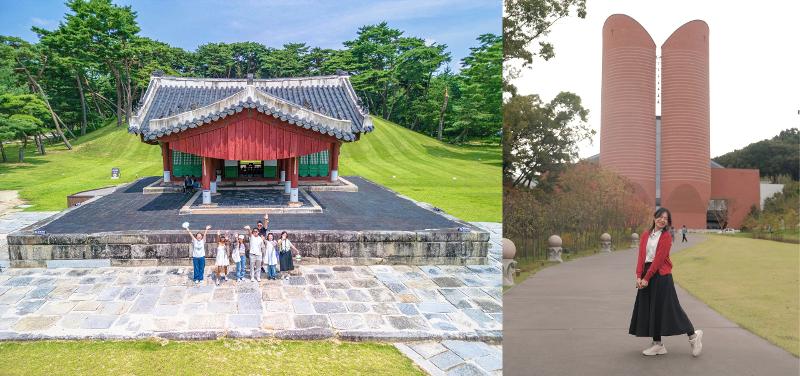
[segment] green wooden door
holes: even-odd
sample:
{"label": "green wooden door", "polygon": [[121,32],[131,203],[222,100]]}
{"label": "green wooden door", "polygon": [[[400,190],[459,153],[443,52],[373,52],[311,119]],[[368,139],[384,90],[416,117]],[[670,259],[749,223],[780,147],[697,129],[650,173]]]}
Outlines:
{"label": "green wooden door", "polygon": [[199,156],[174,150],[173,151],[172,159],[173,163],[173,176],[187,176],[202,177],[202,160]]}
{"label": "green wooden door", "polygon": [[320,152],[307,155],[300,157],[298,175],[302,177],[319,177],[328,175],[328,151],[326,150]]}

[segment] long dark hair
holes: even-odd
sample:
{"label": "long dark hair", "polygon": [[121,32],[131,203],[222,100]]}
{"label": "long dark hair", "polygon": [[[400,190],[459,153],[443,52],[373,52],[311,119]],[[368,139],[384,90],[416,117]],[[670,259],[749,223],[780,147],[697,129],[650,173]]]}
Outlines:
{"label": "long dark hair", "polygon": [[649,234],[653,232],[655,227],[655,219],[661,217],[666,211],[667,215],[667,224],[662,231],[670,232],[672,225],[671,212],[667,209],[663,207],[659,207],[655,212],[653,216],[653,220],[649,230]]}

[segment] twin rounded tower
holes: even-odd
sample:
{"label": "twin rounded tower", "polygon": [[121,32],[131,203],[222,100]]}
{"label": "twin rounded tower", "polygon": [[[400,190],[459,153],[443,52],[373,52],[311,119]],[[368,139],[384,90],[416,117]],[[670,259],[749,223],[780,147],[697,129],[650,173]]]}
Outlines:
{"label": "twin rounded tower", "polygon": [[[709,28],[705,22],[697,20],[686,23],[675,31],[661,46],[660,93],[657,93],[658,82],[656,45],[651,37],[639,23],[629,16],[617,14],[609,17],[603,27],[603,53],[601,114],[600,165],[630,179],[637,188],[637,192],[648,204],[670,208],[673,218],[673,225],[705,229],[711,189],[710,143],[709,68]],[[656,116],[657,100],[661,105],[661,116]]]}

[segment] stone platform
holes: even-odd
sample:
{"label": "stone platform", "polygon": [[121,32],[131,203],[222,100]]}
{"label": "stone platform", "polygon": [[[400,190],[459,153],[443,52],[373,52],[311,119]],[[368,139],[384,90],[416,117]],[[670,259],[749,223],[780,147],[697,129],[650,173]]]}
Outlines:
{"label": "stone platform", "polygon": [[[286,230],[304,258],[314,264],[373,265],[378,264],[409,265],[463,265],[486,264],[490,233],[475,226],[434,210],[428,205],[402,197],[390,190],[359,177],[350,177],[346,179],[359,187],[358,192],[307,192],[322,209],[322,213],[270,215],[270,232]],[[207,224],[212,226],[207,245],[207,256],[212,256],[216,229],[244,233],[243,225],[253,226],[263,216],[254,214],[197,214],[181,215],[180,210],[190,199],[190,193],[172,193],[156,195],[143,195],[141,189],[159,178],[153,177],[139,180],[110,194],[8,235],[9,260],[12,267],[44,267],[51,260],[85,261],[109,260],[110,266],[188,266],[190,237],[181,227],[181,222],[190,222],[192,230],[199,230]]]}
{"label": "stone platform", "polygon": [[[404,265],[345,266],[315,265],[303,262],[296,268],[295,275],[286,280],[253,282],[248,279],[242,282],[227,281],[218,286],[211,280],[211,268],[207,267],[205,281],[198,287],[191,282],[192,267],[160,267],[29,269],[6,269],[0,273],[0,340],[108,338],[126,339],[156,336],[174,339],[209,339],[223,337],[302,339],[334,338],[357,341],[373,340],[390,342],[460,340],[443,342],[446,348],[422,351],[424,346],[410,345],[424,357],[441,369],[457,368],[464,361],[496,372],[500,347],[488,352],[485,344],[459,342],[465,340],[498,343],[502,340],[502,290],[499,264],[494,257],[500,253],[499,238],[492,232],[491,264],[463,266],[443,265],[408,266]],[[233,278],[233,266],[228,277]]]}

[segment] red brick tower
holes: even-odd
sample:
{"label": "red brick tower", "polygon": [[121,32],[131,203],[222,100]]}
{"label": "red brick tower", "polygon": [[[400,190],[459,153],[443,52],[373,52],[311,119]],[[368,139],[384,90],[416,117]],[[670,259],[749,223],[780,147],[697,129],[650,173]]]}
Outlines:
{"label": "red brick tower", "polygon": [[603,55],[601,113],[600,165],[628,178],[636,185],[640,195],[650,204],[655,206],[656,176],[655,87],[656,46],[651,37],[639,23],[627,15],[615,14],[608,18],[603,27]]}
{"label": "red brick tower", "polygon": [[704,21],[695,20],[687,23],[676,30],[661,47],[662,63],[661,96],[662,100],[661,125],[661,206],[668,208],[672,212],[673,224],[677,227],[685,224],[688,228],[706,228],[707,212],[711,190],[710,151],[709,62],[709,27]]}

